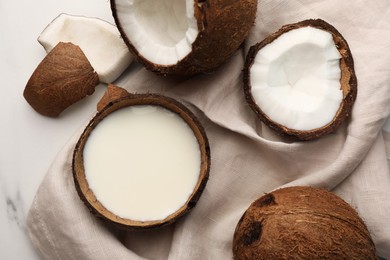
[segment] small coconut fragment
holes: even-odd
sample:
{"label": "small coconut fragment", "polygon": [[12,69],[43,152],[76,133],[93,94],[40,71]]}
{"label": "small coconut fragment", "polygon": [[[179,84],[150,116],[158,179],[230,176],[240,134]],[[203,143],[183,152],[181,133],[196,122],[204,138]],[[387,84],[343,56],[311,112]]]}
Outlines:
{"label": "small coconut fragment", "polygon": [[63,43],[61,42],[51,51],[47,55],[38,66],[30,78],[26,86],[23,94],[27,102],[40,114],[51,117],[56,117],[68,107],[87,96],[92,94],[99,83],[99,78],[89,62],[87,58],[79,47],[71,43]]}
{"label": "small coconut fragment", "polygon": [[61,14],[48,25],[40,35],[38,40],[48,53],[60,42],[70,42],[77,45],[81,48],[96,71],[101,81],[109,84],[116,80],[131,63],[133,58],[121,37],[119,32],[115,25],[113,25],[103,20],[96,18],[65,14]]}
{"label": "small coconut fragment", "polygon": [[117,86],[112,84],[109,84],[105,93],[104,94],[104,95],[98,103],[97,106],[97,110],[100,111],[104,109],[104,107],[108,106],[110,103],[111,102],[123,97],[129,96],[130,94],[128,91],[123,88]]}
{"label": "small coconut fragment", "polygon": [[75,148],[73,160],[73,174],[76,188],[81,199],[93,214],[105,221],[122,228],[129,229],[144,229],[158,227],[172,223],[195,206],[207,182],[210,165],[210,152],[206,134],[198,120],[188,109],[178,102],[170,98],[154,94],[127,94],[122,91],[119,99],[114,95],[108,93],[114,91],[119,94],[120,87],[112,86],[107,90],[105,105],[91,121],[80,138]]}
{"label": "small coconut fragment", "polygon": [[280,189],[267,194],[253,202],[238,222],[233,239],[233,252],[235,260],[270,259],[358,259],[373,260],[377,259],[375,246],[363,221],[352,207],[339,197],[332,193],[325,190],[308,187],[291,187]]}
{"label": "small coconut fragment", "polygon": [[302,140],[311,140],[334,131],[350,114],[357,94],[357,80],[355,74],[352,54],[346,41],[343,37],[334,27],[322,20],[307,20],[294,24],[287,25],[261,42],[251,47],[246,60],[244,71],[244,88],[246,99],[259,118],[268,126],[280,133],[296,137]]}
{"label": "small coconut fragment", "polygon": [[131,1],[121,0],[111,0],[111,7],[115,21],[123,38],[136,59],[148,69],[159,74],[191,75],[196,73],[213,71],[236,51],[247,36],[254,22],[257,9],[257,0],[224,1],[216,0],[135,0]]}

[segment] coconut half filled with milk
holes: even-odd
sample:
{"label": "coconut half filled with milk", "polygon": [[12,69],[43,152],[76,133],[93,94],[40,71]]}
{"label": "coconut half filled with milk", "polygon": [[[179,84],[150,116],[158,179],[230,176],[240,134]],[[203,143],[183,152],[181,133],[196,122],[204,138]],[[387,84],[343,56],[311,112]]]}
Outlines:
{"label": "coconut half filled with milk", "polygon": [[200,123],[190,111],[180,103],[170,98],[153,94],[140,94],[125,97],[110,103],[92,119],[82,135],[75,149],[73,164],[73,171],[76,188],[81,198],[94,215],[125,228],[136,229],[156,227],[171,223],[184,214],[196,204],[207,182],[210,164],[210,156],[209,147],[206,135]]}

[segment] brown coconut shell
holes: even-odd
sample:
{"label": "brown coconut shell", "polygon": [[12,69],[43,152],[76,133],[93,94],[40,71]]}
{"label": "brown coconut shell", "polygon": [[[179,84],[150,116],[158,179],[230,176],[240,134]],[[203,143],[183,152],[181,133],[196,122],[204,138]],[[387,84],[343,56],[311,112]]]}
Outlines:
{"label": "brown coconut shell", "polygon": [[230,57],[240,46],[248,35],[250,30],[254,23],[257,9],[257,0],[242,0],[238,1],[226,0],[194,0],[194,14],[196,18],[199,32],[197,37],[192,46],[192,51],[184,58],[174,65],[165,66],[153,63],[142,56],[132,44],[130,39],[123,30],[123,26],[116,12],[116,7],[118,0],[111,0],[111,5],[112,13],[118,28],[127,46],[138,62],[142,64],[147,69],[161,75],[193,75],[202,72],[209,72],[213,71]]}
{"label": "brown coconut shell", "polygon": [[107,89],[103,96],[100,100],[97,105],[97,109],[98,111],[102,111],[105,107],[109,105],[109,103],[121,98],[124,97],[130,96],[130,93],[128,92],[123,88],[117,86],[113,84],[109,84],[107,87]]}
{"label": "brown coconut shell", "polygon": [[40,114],[51,117],[56,117],[67,108],[78,101],[93,93],[96,87],[99,83],[99,78],[85,55],[79,46],[69,43],[60,42],[53,48],[37,67],[30,78],[26,86],[23,94],[27,102]]}
{"label": "brown coconut shell", "polygon": [[352,207],[338,196],[325,190],[308,187],[291,187],[277,190],[263,196],[251,204],[239,221],[236,228],[233,241],[233,252],[235,260],[270,259],[363,259],[367,260],[376,259],[376,251],[375,246],[363,221]]}
{"label": "brown coconut shell", "polygon": [[[292,24],[286,25],[276,32],[272,34],[262,41],[251,47],[247,55],[244,68],[244,74],[243,78],[244,82],[244,89],[245,97],[249,105],[256,114],[259,119],[272,129],[283,135],[292,136],[300,140],[312,140],[335,131],[346,118],[348,118],[351,113],[353,104],[357,95],[357,79],[355,74],[353,57],[347,42],[341,34],[330,24],[320,19],[311,19]],[[260,108],[253,97],[251,90],[251,86],[250,69],[254,62],[256,55],[260,49],[271,43],[281,35],[291,30],[308,26],[326,31],[332,34],[336,46],[340,53],[341,57],[340,61],[341,77],[340,81],[343,94],[343,99],[337,112],[332,121],[326,125],[320,128],[305,131],[292,129],[275,122],[266,114]]]}
{"label": "brown coconut shell", "polygon": [[[210,150],[208,140],[205,132],[201,124],[196,118],[194,114],[183,105],[174,99],[155,94],[129,94],[123,97],[122,93],[121,98],[113,100],[107,102],[105,107],[100,110],[90,122],[85,129],[77,143],[74,151],[72,164],[75,186],[79,196],[92,214],[106,222],[114,225],[118,227],[130,230],[135,230],[161,227],[172,223],[190,211],[195,206],[201,195],[205,187],[208,180],[210,167]],[[160,106],[173,112],[180,116],[189,126],[192,130],[198,141],[201,154],[201,165],[199,178],[194,190],[186,202],[181,208],[164,219],[156,221],[147,221],[143,222],[119,217],[107,209],[96,197],[90,188],[86,179],[83,161],[83,150],[87,140],[94,128],[109,114],[122,108],[136,105],[153,105]],[[118,91],[118,87],[112,86],[109,90],[115,95]]]}

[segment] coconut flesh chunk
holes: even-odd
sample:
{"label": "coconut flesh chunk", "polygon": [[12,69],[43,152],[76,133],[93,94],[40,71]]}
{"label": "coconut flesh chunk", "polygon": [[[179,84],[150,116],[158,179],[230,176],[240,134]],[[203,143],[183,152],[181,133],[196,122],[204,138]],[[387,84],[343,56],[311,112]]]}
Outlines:
{"label": "coconut flesh chunk", "polygon": [[117,27],[101,19],[64,14],[61,14],[51,22],[44,30],[39,37],[38,40],[48,53],[60,42],[70,42],[80,47],[99,76],[100,82],[111,83],[116,80],[129,65],[134,60],[127,47],[121,38]]}
{"label": "coconut flesh chunk", "polygon": [[116,1],[116,13],[120,21],[125,34],[130,38],[132,44],[137,50],[139,54],[151,62],[157,64],[167,66],[176,64],[190,53],[192,49],[192,44],[198,36],[197,20],[194,16],[194,1],[192,0],[131,0],[129,1]]}
{"label": "coconut flesh chunk", "polygon": [[343,94],[340,81],[341,75],[340,62],[341,56],[336,46],[331,33],[324,30],[311,27],[301,27],[284,33],[273,41],[258,51],[250,71],[252,94],[255,102],[265,114],[275,122],[290,129],[305,131],[324,127],[333,120],[339,109],[343,100]]}

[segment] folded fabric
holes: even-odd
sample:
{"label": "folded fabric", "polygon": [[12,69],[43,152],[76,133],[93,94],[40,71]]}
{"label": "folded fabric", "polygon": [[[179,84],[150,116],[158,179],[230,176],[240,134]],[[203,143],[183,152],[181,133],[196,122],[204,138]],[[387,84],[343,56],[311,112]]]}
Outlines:
{"label": "folded fabric", "polygon": [[[134,64],[117,84],[131,92],[154,92],[177,98],[195,112],[204,126],[210,141],[212,164],[209,181],[204,192],[197,205],[190,213],[173,225],[162,229],[142,232],[133,232],[118,230],[102,223],[89,213],[78,197],[73,182],[71,164],[73,149],[83,128],[72,137],[52,164],[36,195],[28,216],[28,231],[35,247],[45,259],[231,259],[233,233],[238,220],[251,202],[265,193],[282,186],[307,185],[331,189],[354,207],[367,224],[380,256],[390,259],[390,174],[389,170],[390,134],[381,130],[384,120],[390,113],[390,3],[386,0],[368,1],[359,0],[346,1],[273,0],[259,2],[256,24],[244,47],[214,73],[187,78],[173,77],[159,77]],[[348,41],[355,61],[355,67],[358,80],[358,96],[350,119],[334,133],[310,142],[295,142],[277,135],[257,119],[245,101],[242,88],[242,69],[247,48],[286,24],[309,18],[321,18],[336,27]]]}

